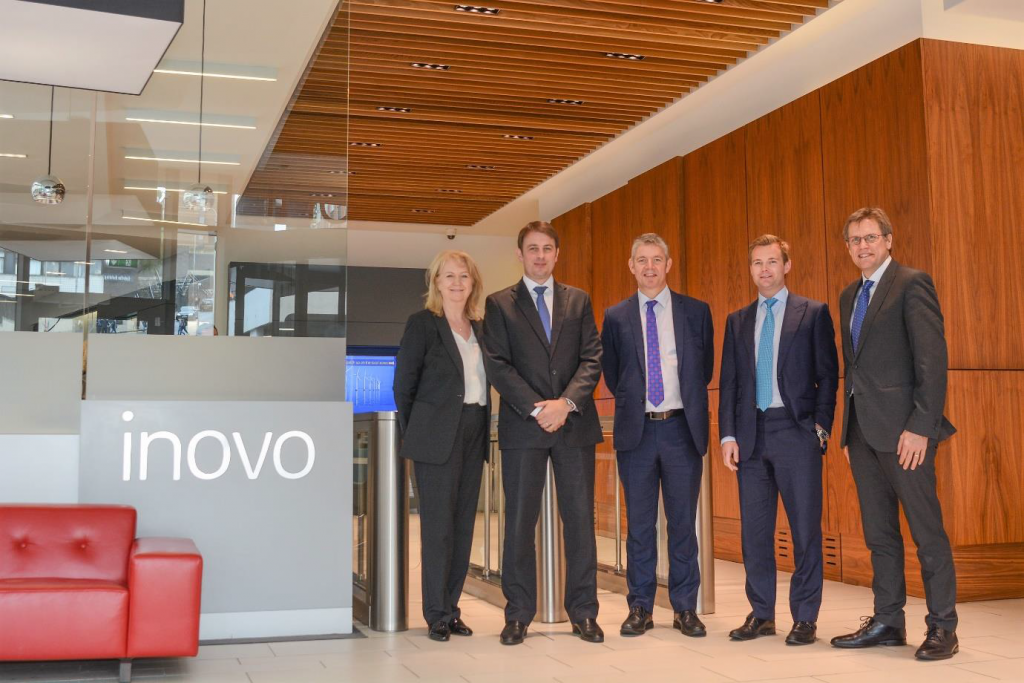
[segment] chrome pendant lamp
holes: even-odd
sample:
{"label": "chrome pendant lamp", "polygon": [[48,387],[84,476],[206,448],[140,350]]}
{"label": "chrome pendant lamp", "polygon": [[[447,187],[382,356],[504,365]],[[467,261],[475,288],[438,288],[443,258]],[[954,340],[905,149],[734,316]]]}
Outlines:
{"label": "chrome pendant lamp", "polygon": [[51,102],[48,149],[48,163],[47,174],[36,179],[32,184],[30,190],[33,200],[37,203],[45,205],[53,205],[60,204],[64,199],[66,192],[65,186],[61,180],[52,174],[52,154],[55,87],[51,85]]}
{"label": "chrome pendant lamp", "polygon": [[183,193],[182,204],[187,209],[197,211],[202,214],[215,207],[215,196],[211,187],[202,182],[202,150],[203,128],[203,106],[205,75],[205,38],[206,16],[206,0],[203,0],[201,51],[200,94],[199,109],[199,126],[198,169],[197,182],[191,186]]}

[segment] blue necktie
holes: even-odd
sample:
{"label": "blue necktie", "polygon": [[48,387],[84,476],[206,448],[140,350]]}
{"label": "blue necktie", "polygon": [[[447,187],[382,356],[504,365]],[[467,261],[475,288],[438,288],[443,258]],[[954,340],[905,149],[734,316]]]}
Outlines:
{"label": "blue necktie", "polygon": [[862,288],[856,306],[851,327],[851,334],[852,346],[855,354],[857,352],[859,344],[859,338],[863,323],[865,319],[870,300],[870,292],[875,282],[871,280],[866,280]]}
{"label": "blue necktie", "polygon": [[773,394],[772,385],[775,322],[772,307],[778,300],[774,298],[765,299],[766,315],[762,327],[758,350],[758,357],[756,365],[756,393],[758,408],[762,411],[766,411],[772,403]]}
{"label": "blue necktie", "polygon": [[538,313],[549,344],[551,340],[551,321],[550,314],[545,301],[544,294],[547,288],[546,286],[537,286],[533,288],[536,293]]}
{"label": "blue necktie", "polygon": [[664,400],[664,386],[661,366],[660,351],[657,323],[654,307],[658,301],[651,300],[647,301],[646,322],[646,332],[648,387],[648,399],[653,406],[658,407]]}

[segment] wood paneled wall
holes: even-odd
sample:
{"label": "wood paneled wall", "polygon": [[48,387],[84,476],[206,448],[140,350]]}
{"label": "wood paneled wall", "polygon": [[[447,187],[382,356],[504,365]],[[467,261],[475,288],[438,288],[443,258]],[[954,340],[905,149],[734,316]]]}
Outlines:
{"label": "wood paneled wall", "polygon": [[[1024,416],[1024,291],[1016,283],[1024,249],[1019,233],[1024,213],[1024,52],[920,39],[687,155],[647,172],[620,189],[556,219],[556,225],[573,234],[589,231],[591,289],[596,313],[636,291],[625,265],[630,242],[641,231],[654,230],[666,237],[678,262],[669,285],[711,304],[716,331],[716,355],[720,358],[725,317],[756,296],[747,269],[746,244],[762,232],[777,234],[789,242],[794,265],[787,282],[794,292],[828,302],[838,331],[838,295],[857,275],[840,235],[846,216],[863,205],[883,206],[894,222],[894,259],[933,274],[945,317],[951,367],[946,413],[960,431],[938,449],[936,466],[945,524],[951,538],[962,600],[1024,595]],[[835,439],[825,457],[825,509],[822,527],[841,548],[841,566],[833,573],[847,582],[868,585],[872,577],[854,481]],[[709,466],[713,477],[716,556],[740,560],[738,498],[735,477],[720,464],[716,416],[718,367],[711,391],[712,429]],[[916,555],[904,521],[909,591],[923,595]],[[568,279],[589,266],[565,263],[565,249],[560,269]],[[587,261],[586,253],[573,252],[573,260]],[[602,399],[602,414],[614,408]],[[835,424],[843,420],[840,401]],[[785,519],[779,518],[784,543]]]}

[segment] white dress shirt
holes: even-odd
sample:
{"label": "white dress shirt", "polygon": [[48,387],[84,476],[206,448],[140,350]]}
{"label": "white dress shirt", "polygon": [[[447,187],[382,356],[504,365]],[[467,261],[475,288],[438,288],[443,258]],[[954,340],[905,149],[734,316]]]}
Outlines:
{"label": "white dress shirt", "polygon": [[[778,383],[778,365],[781,335],[786,306],[788,299],[788,288],[784,287],[772,297],[777,301],[772,307],[774,322],[773,350],[771,379],[772,383],[772,401],[768,408],[779,408],[785,405],[781,395]],[[753,344],[755,352],[755,367],[760,354],[760,339],[768,309],[764,304],[767,299],[759,293],[757,304]],[[733,435],[726,435],[721,438],[721,444],[731,441],[737,441]]]}
{"label": "white dress shirt", "polygon": [[[546,306],[548,310],[552,331],[554,327],[554,303],[553,299],[554,283],[553,275],[551,276],[543,283],[536,282],[524,275],[522,280],[530,294],[531,300],[539,313],[539,308],[537,304],[537,296],[534,288],[540,286],[546,287],[543,294]],[[577,411],[575,403],[568,399],[565,399],[570,407],[570,411]],[[541,412],[541,408],[537,407],[531,412],[531,416],[535,417]]]}
{"label": "white dress shirt", "polygon": [[477,404],[486,406],[487,396],[486,379],[481,349],[471,326],[469,340],[465,339],[453,329],[453,333],[462,360],[464,380],[464,404]]}
{"label": "white dress shirt", "polygon": [[638,295],[644,352],[645,372],[648,366],[647,331],[647,302],[655,301],[654,311],[656,320],[664,395],[664,399],[658,406],[654,406],[648,398],[645,399],[645,412],[664,412],[670,410],[683,408],[678,370],[679,364],[677,352],[671,298],[671,293],[668,287],[664,287],[653,299],[638,291]]}

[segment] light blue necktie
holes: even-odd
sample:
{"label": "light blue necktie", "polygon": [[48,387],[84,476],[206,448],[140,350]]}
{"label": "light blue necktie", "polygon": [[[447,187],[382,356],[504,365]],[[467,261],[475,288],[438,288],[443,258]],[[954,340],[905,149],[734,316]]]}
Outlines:
{"label": "light blue necktie", "polygon": [[856,306],[851,327],[851,339],[854,352],[856,354],[859,344],[859,338],[863,324],[870,301],[870,291],[875,283],[871,280],[866,280],[862,288]]}
{"label": "light blue necktie", "polygon": [[546,286],[537,286],[533,288],[536,293],[538,313],[549,344],[551,340],[551,321],[550,314],[545,301],[544,294],[547,288]]}
{"label": "light blue necktie", "polygon": [[773,394],[772,385],[775,320],[772,308],[778,300],[774,298],[765,299],[766,315],[762,327],[759,343],[756,367],[756,393],[758,408],[762,411],[766,411],[772,403]]}

